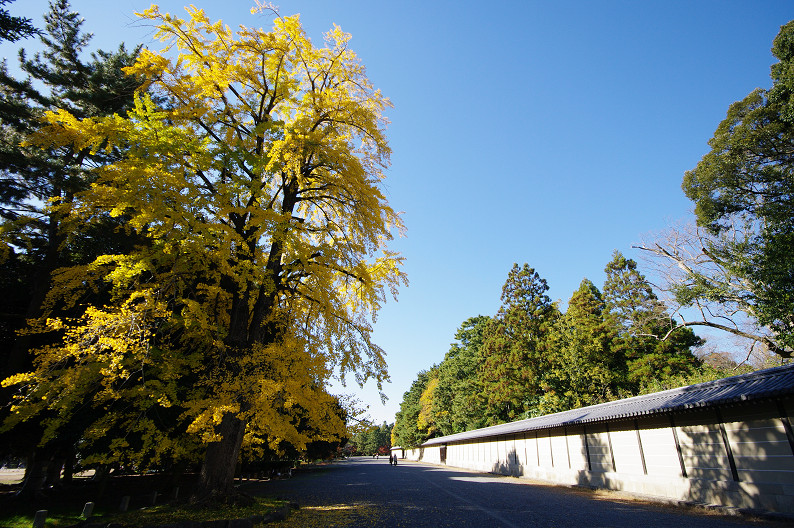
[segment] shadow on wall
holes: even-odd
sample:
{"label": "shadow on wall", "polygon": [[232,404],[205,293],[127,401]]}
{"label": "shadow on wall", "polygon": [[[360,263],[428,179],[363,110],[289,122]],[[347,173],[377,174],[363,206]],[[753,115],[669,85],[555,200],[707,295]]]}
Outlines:
{"label": "shadow on wall", "polygon": [[497,460],[493,465],[490,471],[491,473],[517,477],[523,476],[523,468],[518,461],[518,456],[514,447],[507,454],[507,460]]}
{"label": "shadow on wall", "polygon": [[[530,476],[585,487],[632,491],[653,495],[731,506],[794,513],[794,503],[790,491],[794,481],[794,433],[792,429],[794,398],[749,403],[726,408],[694,410],[672,416],[667,415],[547,430],[532,434],[510,435],[498,438],[488,437],[475,440],[471,449],[456,448],[451,464],[463,464],[507,476]],[[424,447],[412,452],[421,461],[424,457]],[[431,451],[427,456],[435,460],[435,452]]]}
{"label": "shadow on wall", "polygon": [[[712,410],[675,418],[677,433],[676,457],[664,464],[681,470],[677,476],[670,475],[671,485],[668,492],[676,498],[701,502],[777,511],[791,511],[791,499],[778,491],[790,482],[794,469],[794,446],[776,409],[755,410],[748,407],[744,414],[737,409],[731,409],[733,414],[725,417]],[[608,431],[598,426],[588,427],[585,445],[589,463],[587,469],[575,471],[578,486],[621,490],[630,481],[662,477],[657,471],[659,461],[652,442],[641,445],[641,467],[625,467],[625,453],[622,461],[613,451],[614,433],[633,429],[627,424],[613,424]],[[639,426],[640,431],[655,428],[661,424],[646,423]],[[660,489],[659,495],[666,493]]]}
{"label": "shadow on wall", "polygon": [[582,439],[581,445],[582,453],[585,463],[585,468],[576,470],[576,484],[581,487],[594,488],[619,489],[620,487],[606,478],[606,473],[615,471],[614,457],[605,426],[590,426],[581,433]]}

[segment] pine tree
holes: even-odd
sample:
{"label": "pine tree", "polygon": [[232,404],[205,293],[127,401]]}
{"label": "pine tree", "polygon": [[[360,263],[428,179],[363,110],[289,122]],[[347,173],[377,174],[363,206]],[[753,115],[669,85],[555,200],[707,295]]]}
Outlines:
{"label": "pine tree", "polygon": [[[40,37],[45,49],[30,59],[20,50],[19,65],[26,78],[21,80],[12,77],[5,63],[0,68],[0,217],[0,265],[4,278],[0,287],[0,347],[5,353],[1,367],[9,377],[30,367],[30,348],[45,344],[51,335],[40,335],[34,340],[30,334],[16,335],[27,322],[62,310],[62,305],[46,303],[55,270],[63,266],[84,263],[110,248],[118,250],[130,243],[130,238],[114,233],[120,222],[108,220],[87,230],[81,224],[64,221],[76,193],[85,188],[91,181],[89,169],[121,156],[118,150],[96,153],[66,145],[44,150],[30,144],[31,137],[40,127],[45,111],[64,109],[86,117],[122,113],[131,105],[134,91],[140,81],[121,72],[122,68],[132,64],[138,51],[127,52],[122,44],[115,53],[99,51],[86,63],[81,57],[91,37],[80,29],[83,21],[70,7],[68,0],[57,0],[45,16],[46,30]],[[11,451],[21,450],[30,457],[25,487],[34,490],[44,484],[44,466],[54,457],[61,457],[80,432],[77,423],[59,438],[59,446],[40,449],[37,456],[28,451],[40,435],[37,425],[29,425],[4,437],[12,443],[5,448]],[[9,398],[9,390],[4,390],[3,399]]]}
{"label": "pine tree", "polygon": [[[12,42],[35,35],[40,33],[38,29],[33,26],[31,20],[23,17],[15,17],[10,14],[8,10],[4,8],[0,8],[0,41],[8,41]],[[0,6],[8,4],[15,0],[0,0]]]}
{"label": "pine tree", "polygon": [[[64,224],[64,219],[76,194],[91,182],[90,169],[120,157],[119,150],[94,153],[68,145],[45,149],[30,144],[30,138],[40,127],[45,111],[64,109],[82,116],[96,116],[122,113],[131,106],[134,91],[141,81],[123,73],[122,68],[131,65],[138,51],[127,52],[122,44],[116,53],[99,52],[86,64],[80,57],[92,35],[81,32],[82,20],[70,7],[68,0],[59,0],[51,5],[51,11],[45,15],[46,32],[40,37],[45,49],[30,59],[20,50],[20,67],[28,76],[21,81],[12,77],[5,66],[0,71],[0,130],[0,220],[2,224],[1,239],[4,264],[17,270],[28,293],[25,305],[14,306],[2,313],[10,315],[7,327],[18,327],[26,319],[34,319],[44,314],[44,300],[50,288],[52,272],[57,268],[91,260],[97,253],[129,243],[127,238],[115,236],[111,221],[84,231],[80,224]],[[27,339],[17,340],[7,360],[6,374],[17,372],[28,365]]]}

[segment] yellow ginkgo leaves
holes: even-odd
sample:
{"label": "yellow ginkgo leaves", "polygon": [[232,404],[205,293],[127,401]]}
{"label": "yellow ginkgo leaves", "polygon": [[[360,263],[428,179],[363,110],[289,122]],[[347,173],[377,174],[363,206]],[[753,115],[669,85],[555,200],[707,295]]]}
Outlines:
{"label": "yellow ginkgo leaves", "polygon": [[[187,20],[163,13],[155,6],[139,15],[158,24],[158,36],[167,47],[161,52],[144,51],[128,72],[143,79],[135,107],[126,115],[82,120],[63,112],[48,115],[38,141],[43,145],[67,143],[118,153],[116,161],[96,170],[96,182],[74,200],[72,216],[84,223],[108,214],[122,219],[138,242],[125,253],[101,256],[84,270],[104,270],[103,278],[87,281],[77,273],[64,273],[56,297],[71,300],[81,316],[71,319],[59,342],[42,350],[34,373],[5,382],[27,384],[19,405],[42,393],[66,406],[93,399],[95,405],[119,410],[113,419],[105,415],[90,426],[94,438],[123,436],[127,430],[139,434],[138,448],[125,439],[129,450],[149,450],[151,459],[164,456],[157,442],[173,456],[188,456],[190,451],[177,449],[179,433],[205,443],[232,443],[227,456],[236,456],[243,439],[250,447],[289,444],[300,449],[313,439],[329,439],[344,433],[339,402],[325,391],[329,377],[351,373],[361,382],[371,377],[379,384],[387,378],[384,352],[370,340],[372,318],[382,303],[405,282],[401,257],[386,247],[403,223],[380,189],[390,152],[385,135],[387,99],[370,85],[362,65],[348,46],[349,36],[334,26],[322,48],[314,47],[303,31],[298,17],[278,17],[271,31],[242,28],[235,32],[190,6]],[[90,287],[104,291],[106,307],[79,307],[79,295],[66,293]],[[219,462],[205,458],[206,487],[223,487]],[[54,374],[75,378],[71,404],[58,395],[69,393]],[[57,355],[80,348],[80,360],[57,362]],[[156,412],[166,412],[173,422],[159,430]]]}

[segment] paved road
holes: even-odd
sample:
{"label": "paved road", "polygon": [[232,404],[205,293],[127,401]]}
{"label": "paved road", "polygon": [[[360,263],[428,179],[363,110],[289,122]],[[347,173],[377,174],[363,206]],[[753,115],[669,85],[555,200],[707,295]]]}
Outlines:
{"label": "paved road", "polygon": [[314,471],[296,473],[292,479],[248,484],[248,491],[296,501],[302,507],[286,521],[272,526],[283,528],[291,526],[386,527],[589,527],[697,528],[753,526],[783,526],[775,522],[754,522],[750,520],[645,503],[606,492],[597,492],[544,485],[522,479],[490,475],[403,461],[396,467],[389,466],[388,459],[361,457],[335,463]]}

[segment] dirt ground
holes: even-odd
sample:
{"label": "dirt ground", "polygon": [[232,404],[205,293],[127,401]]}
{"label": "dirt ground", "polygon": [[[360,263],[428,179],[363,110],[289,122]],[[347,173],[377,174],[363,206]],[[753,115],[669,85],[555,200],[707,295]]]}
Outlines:
{"label": "dirt ground", "polygon": [[12,469],[2,468],[0,471],[0,484],[5,485],[17,484],[21,483],[25,470],[23,469]]}

